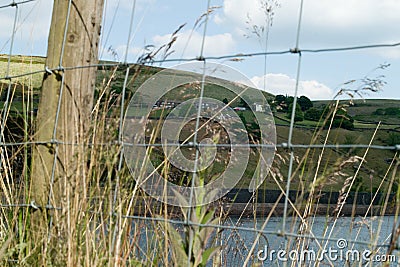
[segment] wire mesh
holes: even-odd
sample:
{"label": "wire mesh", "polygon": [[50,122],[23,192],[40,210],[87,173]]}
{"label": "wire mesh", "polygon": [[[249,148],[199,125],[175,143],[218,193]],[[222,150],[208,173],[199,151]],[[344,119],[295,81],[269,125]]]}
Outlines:
{"label": "wire mesh", "polygon": [[[182,143],[184,144],[154,142],[145,144],[131,143],[124,141],[122,136],[123,124],[126,114],[128,99],[125,99],[132,68],[144,62],[134,63],[127,62],[128,50],[132,37],[133,26],[136,1],[133,1],[124,61],[119,63],[111,63],[107,62],[92,65],[68,67],[64,67],[62,61],[65,43],[67,39],[67,27],[65,27],[62,52],[58,67],[52,69],[47,66],[41,71],[33,71],[11,74],[9,70],[13,55],[14,40],[18,21],[18,6],[35,1],[33,0],[17,2],[13,1],[0,7],[0,9],[7,8],[14,8],[14,18],[7,68],[4,77],[0,77],[0,81],[8,81],[6,97],[2,110],[2,116],[0,141],[2,168],[1,166],[2,180],[9,178],[2,174],[6,173],[8,157],[7,149],[39,145],[54,146],[55,150],[50,182],[49,200],[47,206],[41,207],[34,202],[26,203],[12,203],[9,196],[2,199],[1,208],[25,208],[33,210],[42,209],[63,211],[63,207],[54,207],[51,202],[57,162],[58,149],[59,145],[98,147],[114,147],[119,151],[116,163],[117,169],[112,199],[113,212],[112,216],[117,220],[112,237],[114,246],[123,231],[124,219],[136,221],[164,222],[184,226],[194,226],[227,230],[251,232],[257,234],[256,240],[260,239],[262,235],[275,235],[284,238],[284,247],[288,247],[289,238],[309,240],[316,240],[320,246],[326,247],[329,242],[337,242],[341,239],[331,236],[335,226],[336,219],[328,236],[314,233],[312,229],[295,232],[293,228],[287,225],[290,219],[289,210],[294,209],[293,219],[301,226],[307,225],[306,220],[297,209],[296,204],[290,197],[293,180],[293,174],[296,170],[296,156],[295,151],[301,149],[321,149],[323,154],[325,150],[366,149],[361,161],[364,160],[369,150],[395,151],[394,160],[400,148],[400,144],[388,145],[374,145],[372,141],[368,144],[359,144],[329,143],[327,139],[323,143],[299,144],[293,143],[293,136],[297,127],[295,121],[299,82],[301,74],[302,60],[308,53],[313,54],[329,53],[377,48],[388,48],[399,47],[400,43],[393,43],[333,48],[327,48],[313,49],[301,48],[301,27],[303,12],[303,1],[301,1],[298,20],[295,47],[281,51],[267,51],[216,56],[205,56],[203,52],[205,39],[207,34],[208,18],[210,8],[210,0],[206,8],[206,17],[203,24],[202,46],[197,58],[166,58],[162,60],[152,60],[148,63],[192,62],[197,61],[204,65],[204,71],[211,60],[240,59],[251,57],[266,57],[292,54],[297,57],[297,70],[295,90],[289,127],[288,135],[283,142],[275,144],[210,144],[198,142],[197,135],[200,131],[201,109],[205,83],[205,73],[203,73],[200,90],[200,101],[194,129],[194,144]],[[122,214],[118,197],[120,193],[121,181],[120,177],[124,162],[123,157],[125,147],[132,147],[143,146],[147,148],[168,147],[186,147],[206,148],[211,146],[225,148],[240,147],[281,149],[289,153],[289,161],[285,187],[279,185],[279,199],[284,198],[283,206],[282,223],[279,230],[267,230],[270,214],[260,227],[245,227],[237,225],[221,224],[217,225],[192,221],[192,209],[188,210],[184,220],[152,216]],[[56,71],[61,74],[62,81],[64,81],[64,73],[73,70],[87,68],[109,68],[124,69],[125,75],[123,80],[119,110],[119,124],[117,137],[109,142],[89,142],[84,144],[63,142],[63,140],[57,140],[57,128],[62,98],[64,91],[64,82],[61,82],[57,111],[52,140],[42,140],[36,141],[31,138],[23,141],[14,142],[5,140],[6,123],[8,119],[12,92],[12,82],[18,78],[41,74],[53,75]],[[200,156],[200,150],[196,149],[194,170],[190,188],[195,188],[195,181],[198,168],[197,164]],[[349,244],[371,245],[370,242],[354,239],[348,239]],[[254,252],[257,242],[254,242],[247,257],[243,262],[246,266]],[[70,0],[65,25],[68,25],[70,11],[73,1]],[[379,244],[375,243],[373,249],[381,247],[388,248],[390,243]],[[193,200],[194,194],[192,193],[189,200],[189,207]],[[362,167],[359,163],[355,177]],[[315,193],[316,188],[312,187],[311,194]],[[252,198],[253,200],[258,192],[253,192]],[[189,244],[193,244],[193,236],[190,236],[191,240]],[[348,189],[346,198],[350,191],[351,185]],[[188,258],[190,267],[191,254]],[[188,248],[190,254],[193,248]],[[3,189],[8,186],[2,184]],[[9,201],[2,201],[8,197]],[[376,130],[380,127],[378,123]],[[247,204],[252,203],[250,199]],[[336,214],[337,219],[340,213]]]}

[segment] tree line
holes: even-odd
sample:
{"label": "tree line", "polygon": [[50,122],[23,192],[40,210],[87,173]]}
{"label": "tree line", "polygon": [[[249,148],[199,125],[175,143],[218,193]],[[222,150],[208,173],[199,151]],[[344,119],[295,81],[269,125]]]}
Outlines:
{"label": "tree line", "polygon": [[[297,101],[295,110],[295,114],[294,118],[295,122],[298,122],[306,120],[309,121],[316,121],[316,122],[327,119],[331,119],[330,105],[322,105],[318,107],[314,107],[313,103],[308,97],[304,96],[300,96]],[[286,118],[291,118],[293,107],[294,97],[286,95],[276,95],[274,99],[271,101],[270,106],[275,112],[286,113]],[[338,109],[335,114],[332,126],[337,128],[354,129],[354,119],[349,115],[345,109]]]}

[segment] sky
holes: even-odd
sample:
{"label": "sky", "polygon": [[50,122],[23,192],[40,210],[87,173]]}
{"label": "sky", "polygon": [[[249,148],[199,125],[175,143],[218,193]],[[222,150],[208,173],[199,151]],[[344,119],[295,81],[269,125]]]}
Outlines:
{"label": "sky", "polygon": [[[210,0],[211,11],[206,24],[204,15],[207,8],[207,0],[188,0],[105,0],[105,7],[99,55],[102,59],[123,61],[128,50],[127,62],[136,62],[146,47],[159,47],[171,41],[171,36],[180,26],[184,25],[176,35],[177,39],[169,51],[174,51],[167,57],[176,59],[199,57],[204,31],[206,25],[203,57],[250,53],[284,51],[296,47],[299,16],[300,0]],[[398,29],[400,22],[400,0],[304,0],[298,45],[299,49],[318,49],[380,44],[400,43],[400,35]],[[360,85],[359,80],[365,77],[372,78],[383,76],[386,84],[381,91],[363,96],[367,98],[377,98],[400,99],[400,46],[396,47],[321,53],[302,53],[299,76],[299,95],[305,95],[314,100],[323,99],[332,99],[341,88],[356,89]],[[215,61],[232,67],[243,73],[259,88],[275,94],[293,95],[298,71],[298,54],[293,54],[260,56],[247,57],[239,61],[223,60]],[[52,0],[38,0],[19,6],[18,12],[13,54],[36,55],[46,56],[47,38],[51,20]],[[8,54],[10,50],[10,43],[15,10],[14,6],[0,9],[0,54]],[[133,3],[135,3],[131,39],[127,50],[128,39]],[[0,0],[0,6],[8,4],[13,0]],[[266,14],[263,2],[270,7],[270,12]],[[162,67],[171,67],[175,63],[162,63]],[[391,64],[388,68],[378,69],[383,64]],[[356,80],[353,84],[344,84],[351,80]],[[256,34],[252,29],[258,29]]]}

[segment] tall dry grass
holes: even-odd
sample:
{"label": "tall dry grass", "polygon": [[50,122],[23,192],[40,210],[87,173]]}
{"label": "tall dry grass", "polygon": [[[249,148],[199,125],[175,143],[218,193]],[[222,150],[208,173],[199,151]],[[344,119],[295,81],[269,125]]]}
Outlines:
{"label": "tall dry grass", "polygon": [[[267,237],[261,232],[247,239],[234,229],[250,219],[246,211],[251,210],[251,219],[254,229],[265,229],[276,212],[283,209],[278,200],[285,198],[285,175],[280,172],[290,161],[290,150],[278,149],[268,180],[272,180],[282,194],[266,214],[258,209],[263,203],[257,203],[257,192],[234,220],[226,214],[236,206],[222,201],[210,206],[201,206],[189,209],[173,208],[155,201],[141,191],[121,157],[122,146],[118,141],[120,123],[119,118],[122,96],[116,93],[113,86],[121,70],[117,68],[103,71],[103,80],[99,83],[97,97],[92,114],[91,132],[76,155],[87,168],[87,177],[83,179],[71,179],[77,183],[70,183],[68,177],[56,177],[63,181],[63,196],[61,206],[56,209],[49,207],[46,233],[39,244],[32,242],[31,215],[36,209],[30,202],[30,185],[36,177],[30,177],[30,157],[33,134],[34,117],[31,111],[33,84],[29,85],[28,92],[23,100],[23,114],[7,115],[5,142],[15,144],[1,146],[1,180],[2,204],[0,220],[0,260],[2,266],[205,266],[227,266],[229,257],[244,265],[262,265],[255,254]],[[308,148],[294,155],[294,170],[290,179],[298,182],[298,198],[293,202],[289,200],[288,227],[285,231],[299,236],[287,235],[284,247],[288,251],[294,248],[299,251],[309,248],[315,230],[322,225],[315,225],[315,219],[321,215],[320,208],[324,209],[327,219],[322,238],[330,238],[334,227],[341,215],[347,197],[362,168],[369,149],[353,154],[349,153],[339,154],[324,148]],[[372,204],[362,217],[366,226],[373,227],[371,215],[385,215],[392,186],[398,182],[399,155],[395,154],[377,191],[372,193],[385,192],[387,196],[378,214],[372,212]],[[335,182],[341,185],[340,200],[333,210],[318,204],[319,195],[324,193],[325,186]],[[328,116],[314,133],[310,144],[327,144],[332,133],[332,116]],[[169,180],[172,169],[166,161],[160,161],[160,173]],[[394,253],[400,228],[394,228],[392,241],[388,253]],[[333,115],[344,106],[338,100],[328,107],[328,113]],[[371,244],[376,245],[382,224],[370,234]],[[327,246],[327,242],[317,238],[318,254]],[[133,70],[131,86],[138,77],[140,65]],[[293,261],[288,264],[294,266],[307,266],[309,262]],[[356,173],[348,174],[347,165],[357,165]],[[400,207],[397,196],[395,212],[396,218]],[[227,223],[233,225],[233,229],[222,229]],[[359,266],[357,262],[349,262],[348,266]],[[158,153],[148,147],[148,153]],[[332,266],[340,266],[333,262],[327,262]],[[352,221],[358,217],[353,213]],[[375,139],[372,135],[370,145]],[[142,175],[139,168],[137,175]],[[277,232],[277,236],[284,234]]]}

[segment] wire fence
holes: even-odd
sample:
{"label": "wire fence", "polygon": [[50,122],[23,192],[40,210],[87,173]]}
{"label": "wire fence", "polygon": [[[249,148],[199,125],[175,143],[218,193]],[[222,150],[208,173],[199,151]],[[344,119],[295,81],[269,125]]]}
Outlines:
{"label": "wire fence", "polygon": [[[374,143],[372,138],[370,143],[361,144],[352,139],[350,143],[331,143],[327,136],[324,140],[312,143],[296,143],[294,139],[296,124],[296,117],[299,86],[303,58],[310,54],[319,54],[379,48],[387,48],[400,47],[400,43],[392,43],[332,48],[309,49],[300,47],[300,41],[303,10],[303,0],[300,4],[295,47],[280,51],[266,51],[250,53],[237,53],[229,55],[209,56],[204,56],[204,45],[208,29],[209,12],[212,8],[208,0],[203,26],[202,43],[198,58],[167,58],[160,60],[154,58],[133,63],[128,61],[128,49],[131,45],[136,7],[136,1],[133,1],[130,20],[128,24],[126,50],[123,62],[102,62],[98,64],[68,67],[63,66],[62,55],[58,67],[54,68],[47,66],[42,70],[27,71],[11,74],[10,70],[13,59],[13,52],[16,30],[19,18],[18,13],[19,7],[36,0],[20,1],[12,1],[0,7],[15,13],[5,74],[0,81],[7,85],[1,113],[1,132],[0,136],[1,158],[1,179],[4,181],[9,179],[10,160],[9,149],[28,148],[42,145],[54,148],[54,161],[50,187],[54,185],[58,152],[60,146],[83,146],[91,148],[104,147],[113,147],[118,150],[118,156],[115,162],[117,170],[113,181],[112,214],[115,218],[128,219],[134,221],[167,222],[175,225],[211,228],[220,230],[247,232],[255,233],[251,245],[265,235],[273,235],[283,238],[285,243],[283,247],[290,247],[291,238],[307,240],[315,240],[323,247],[330,242],[338,242],[342,239],[332,234],[343,207],[339,205],[339,211],[334,217],[330,233],[323,233],[310,229],[306,231],[298,230],[302,227],[306,227],[309,218],[301,211],[297,209],[299,203],[289,197],[293,188],[294,174],[299,172],[298,162],[299,154],[306,154],[304,150],[319,150],[322,156],[325,150],[340,151],[365,149],[364,155],[359,157],[359,163],[355,168],[354,179],[364,166],[362,164],[370,150],[387,151],[393,151],[393,156],[389,170],[393,170],[393,176],[397,178],[395,169],[399,166],[396,162],[400,148],[400,144],[387,145]],[[206,69],[210,62],[217,60],[237,60],[252,57],[265,57],[286,55],[291,54],[297,57],[295,90],[290,118],[290,122],[287,126],[287,136],[277,139],[283,142],[269,143],[206,143],[198,141],[202,126],[201,108],[205,97],[205,85],[208,75],[204,72],[198,74],[197,78],[201,78],[199,99],[197,113],[194,117],[193,143],[183,142],[160,142],[160,140],[146,143],[125,141],[123,134],[129,107],[129,99],[124,99],[128,94],[130,83],[130,78],[136,66],[163,63],[197,62]],[[277,189],[280,193],[279,200],[283,198],[280,228],[271,230],[268,226],[272,212],[266,218],[261,216],[261,221],[253,220],[254,224],[249,226],[240,226],[239,222],[231,224],[227,223],[223,224],[203,223],[191,220],[193,211],[189,209],[185,219],[126,214],[121,212],[118,201],[118,197],[121,192],[122,174],[124,167],[124,156],[132,147],[155,148],[195,148],[192,184],[187,185],[190,191],[189,200],[189,208],[195,201],[195,181],[200,169],[201,148],[232,148],[266,149],[270,149],[282,151],[288,155],[285,165],[284,178],[277,182]],[[57,72],[61,74],[64,81],[64,73],[73,70],[88,68],[103,69],[115,69],[123,70],[123,82],[121,86],[117,133],[110,142],[96,142],[76,143],[66,142],[57,138],[57,125],[61,104],[59,100],[52,139],[46,140],[35,140],[31,136],[22,141],[6,140],[7,123],[12,115],[10,111],[13,99],[13,82],[20,78],[35,75],[53,75]],[[9,197],[3,197],[1,207],[5,209],[24,208],[34,210],[42,209],[63,211],[63,206],[54,206],[51,201],[53,192],[49,191],[49,203],[43,207],[33,201],[29,203],[12,203]],[[371,241],[355,239],[346,240],[351,244],[371,246]],[[372,246],[373,251],[380,248],[390,249],[391,242],[380,243],[376,242]],[[397,219],[395,219],[387,240],[391,239],[397,228]],[[355,179],[345,190],[344,198],[341,203],[345,203]],[[68,14],[65,20],[67,26],[73,1],[69,1]],[[318,187],[310,187],[312,196],[318,195]],[[67,28],[66,26],[62,45],[64,48],[67,38]],[[246,204],[251,205],[258,191],[254,191],[252,199]],[[326,120],[327,125],[332,124],[334,115]],[[218,114],[229,105],[227,104],[214,113]],[[373,205],[371,203],[364,217],[364,221]],[[34,125],[29,125],[29,121],[25,121],[25,130]],[[299,229],[291,227],[293,222],[299,224]],[[319,172],[319,162],[315,169],[316,177]],[[7,189],[7,185],[2,181],[2,190]],[[323,126],[316,126],[315,131],[319,128],[326,130]],[[378,122],[374,133],[380,129]],[[60,93],[67,89],[60,87]],[[28,113],[28,107],[25,107],[24,113]],[[88,212],[96,213],[98,211],[90,210]],[[145,118],[141,114],[137,118]],[[247,257],[244,263],[249,263]],[[374,196],[378,192],[371,192]],[[114,238],[120,234],[116,232]],[[117,222],[122,224],[122,219]],[[254,246],[250,251],[255,251]],[[266,162],[260,160],[262,164]]]}

